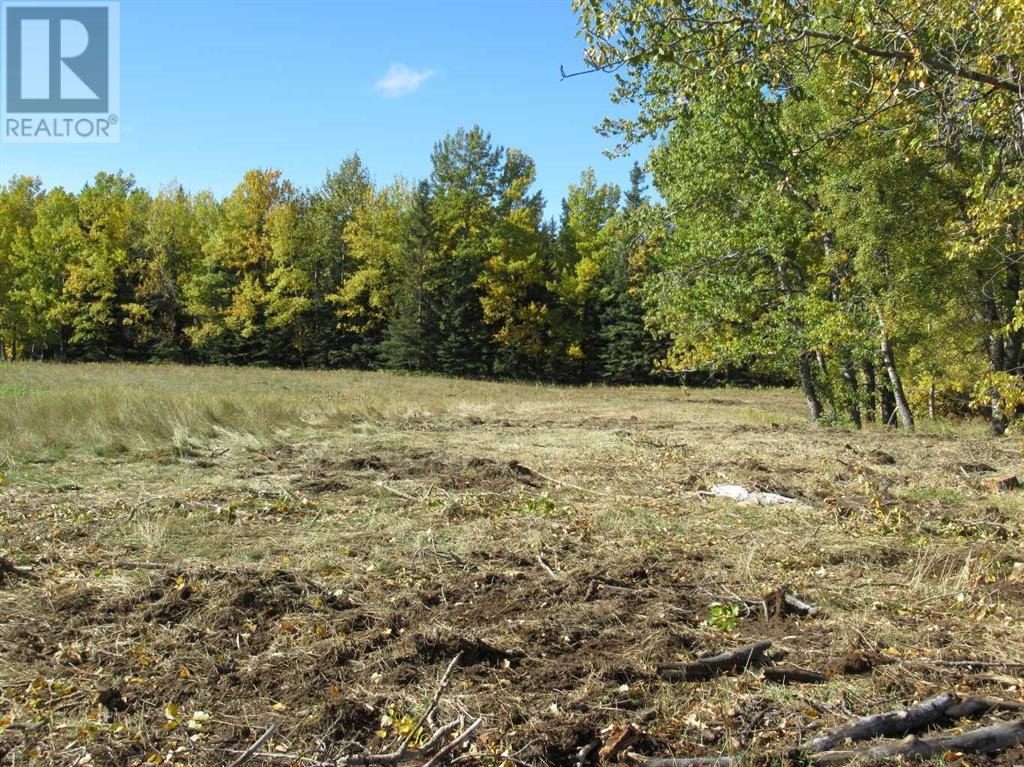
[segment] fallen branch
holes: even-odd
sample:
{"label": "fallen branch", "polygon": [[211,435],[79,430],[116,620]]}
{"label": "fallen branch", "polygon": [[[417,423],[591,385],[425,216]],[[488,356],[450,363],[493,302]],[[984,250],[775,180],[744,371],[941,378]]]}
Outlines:
{"label": "fallen branch", "polygon": [[255,755],[260,748],[270,737],[276,731],[276,724],[271,724],[257,740],[255,741],[232,762],[229,767],[238,767],[246,762]]}
{"label": "fallen branch", "polygon": [[518,468],[527,472],[548,482],[565,487],[587,493],[602,496],[608,496],[609,493],[580,486],[564,480],[560,480],[549,476],[521,463],[517,463]]}
{"label": "fallen branch", "polygon": [[966,660],[951,660],[919,658],[901,661],[909,665],[923,665],[944,666],[960,668],[966,667],[989,668],[1024,669],[1024,662],[1008,661]]}
{"label": "fallen branch", "polygon": [[[900,757],[927,759],[949,752],[972,753],[990,753],[1007,749],[1024,743],[1024,719],[1001,723],[958,735],[942,735],[921,740],[912,733],[937,723],[963,718],[976,718],[994,711],[1023,711],[1024,703],[1002,701],[985,698],[961,698],[952,693],[942,693],[909,708],[861,718],[811,741],[803,750],[814,767],[833,767],[850,763],[871,763]],[[651,758],[630,752],[629,756],[646,767],[738,767],[744,760],[739,756],[684,758]],[[907,737],[859,749],[835,750],[844,741],[864,741],[880,736],[903,736]],[[792,752],[786,751],[775,754],[781,759]]]}
{"label": "fallen branch", "polygon": [[658,668],[659,675],[665,679],[675,681],[689,681],[709,679],[717,675],[744,670],[760,661],[772,644],[769,640],[746,645],[725,653],[683,664],[664,664]]}
{"label": "fallen branch", "polygon": [[920,731],[938,722],[967,718],[977,718],[993,711],[1024,711],[1024,704],[976,697],[963,698],[948,692],[933,697],[907,709],[887,712],[862,718],[812,740],[805,749],[810,753],[818,753],[832,750],[840,744],[848,740],[852,742],[868,740],[878,737],[897,737]]}
{"label": "fallen branch", "polygon": [[899,741],[884,743],[864,749],[820,752],[810,757],[811,763],[820,767],[847,764],[854,761],[860,764],[871,763],[901,757],[917,759],[928,759],[948,753],[992,753],[1008,749],[1024,743],[1024,718],[1013,721],[981,728],[959,735],[939,736],[923,740],[911,735]]}
{"label": "fallen branch", "polygon": [[804,616],[810,616],[817,612],[817,606],[802,600],[782,588],[782,592],[783,610],[793,612],[799,615]]}
{"label": "fallen branch", "polygon": [[419,499],[404,492],[388,485],[382,481],[376,481],[374,484],[381,489],[403,499],[413,502],[419,502]]}
{"label": "fallen branch", "polygon": [[764,672],[765,679],[769,681],[781,684],[802,683],[824,683],[828,681],[828,677],[823,674],[794,666],[786,665],[766,668]]}
{"label": "fallen branch", "polygon": [[483,722],[482,717],[479,717],[472,723],[457,737],[451,741],[426,762],[422,767],[433,767],[442,759],[461,745],[467,742],[473,737],[475,732]]}
{"label": "fallen branch", "polygon": [[461,658],[463,653],[460,650],[452,659],[444,672],[426,709],[414,726],[405,735],[397,747],[396,751],[400,753],[404,752],[407,748],[409,742],[416,732],[420,729],[437,707],[441,696],[449,682],[456,665]]}
{"label": "fallen branch", "polygon": [[593,757],[602,744],[601,739],[594,738],[578,750],[576,761],[577,767],[584,767],[591,762],[592,757]]}
{"label": "fallen branch", "polygon": [[644,760],[643,756],[629,754],[647,767],[734,767],[740,763],[740,758],[730,756],[687,758],[656,758]]}
{"label": "fallen branch", "polygon": [[551,579],[561,580],[560,576],[546,563],[541,554],[538,553],[536,559],[538,563]]}
{"label": "fallen branch", "polygon": [[964,699],[948,708],[946,712],[947,717],[951,719],[964,718],[977,718],[995,711],[1024,711],[1024,703],[972,697]]}
{"label": "fallen branch", "polygon": [[33,575],[31,568],[16,565],[6,557],[0,556],[0,584],[9,576],[24,578],[31,578]]}
{"label": "fallen branch", "polygon": [[859,719],[814,739],[805,748],[810,754],[829,751],[847,740],[855,742],[883,736],[887,737],[902,736],[922,729],[946,717],[946,710],[960,701],[955,694],[947,692],[928,699],[910,708],[886,712]]}
{"label": "fallen branch", "polygon": [[409,749],[408,744],[438,706],[443,691],[447,688],[454,670],[462,655],[461,650],[452,659],[443,674],[425,710],[413,727],[408,730],[394,750],[388,753],[346,756],[339,759],[335,764],[347,767],[374,765],[393,765],[423,757],[429,757],[440,745],[444,738],[458,726],[458,720],[452,722],[439,728],[427,743],[416,749]]}

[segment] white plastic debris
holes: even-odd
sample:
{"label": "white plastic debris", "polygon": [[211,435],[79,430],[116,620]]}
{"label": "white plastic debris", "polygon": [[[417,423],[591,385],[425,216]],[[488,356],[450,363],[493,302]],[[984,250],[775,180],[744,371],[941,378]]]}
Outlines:
{"label": "white plastic debris", "polygon": [[796,503],[796,499],[769,492],[750,491],[740,485],[714,485],[710,490],[708,494],[712,496],[730,498],[740,503],[748,503],[766,506],[790,504]]}

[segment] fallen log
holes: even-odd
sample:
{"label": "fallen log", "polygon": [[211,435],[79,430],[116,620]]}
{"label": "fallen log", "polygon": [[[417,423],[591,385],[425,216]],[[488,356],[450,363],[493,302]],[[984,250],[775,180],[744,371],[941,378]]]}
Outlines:
{"label": "fallen log", "polygon": [[911,735],[899,741],[883,743],[865,749],[826,751],[810,755],[810,762],[817,767],[831,767],[850,763],[869,764],[899,757],[922,760],[940,756],[947,753],[992,753],[1005,750],[1024,743],[1024,718],[1013,721],[985,727],[958,735],[949,735],[923,739]]}
{"label": "fallen log", "polygon": [[741,671],[760,662],[772,644],[769,640],[749,644],[721,654],[687,663],[665,664],[658,667],[658,673],[662,678],[672,681],[687,681],[706,680],[718,675]]}

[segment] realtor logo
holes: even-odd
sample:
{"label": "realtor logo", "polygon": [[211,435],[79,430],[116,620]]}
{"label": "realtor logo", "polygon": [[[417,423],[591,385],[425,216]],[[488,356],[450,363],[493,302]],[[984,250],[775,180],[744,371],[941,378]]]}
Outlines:
{"label": "realtor logo", "polygon": [[4,106],[2,139],[6,142],[110,142],[119,140],[119,7],[117,3],[58,5],[12,2],[3,6],[3,68]]}

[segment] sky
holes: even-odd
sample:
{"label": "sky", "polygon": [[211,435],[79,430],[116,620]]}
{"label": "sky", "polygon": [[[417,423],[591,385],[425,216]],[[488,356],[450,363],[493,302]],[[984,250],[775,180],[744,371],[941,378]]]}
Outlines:
{"label": "sky", "polygon": [[626,185],[632,159],[609,160],[602,154],[614,141],[596,134],[593,127],[605,116],[625,113],[607,98],[613,83],[611,75],[593,74],[561,80],[558,68],[580,70],[582,45],[570,0],[502,0],[371,2],[303,0],[121,0],[121,139],[119,144],[0,144],[0,177],[27,174],[41,177],[45,185],[78,190],[100,170],[129,172],[151,192],[174,180],[191,190],[208,189],[221,196],[229,194],[248,168],[277,167],[298,187],[314,187],[347,156],[357,151],[379,183],[400,175],[411,180],[429,176],[431,147],[448,132],[478,124],[491,133],[495,144],[519,148],[534,157],[549,216],[557,216],[568,185],[589,165],[601,180]]}

